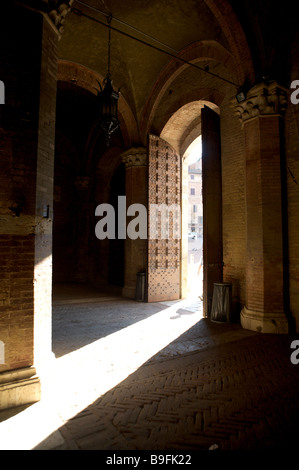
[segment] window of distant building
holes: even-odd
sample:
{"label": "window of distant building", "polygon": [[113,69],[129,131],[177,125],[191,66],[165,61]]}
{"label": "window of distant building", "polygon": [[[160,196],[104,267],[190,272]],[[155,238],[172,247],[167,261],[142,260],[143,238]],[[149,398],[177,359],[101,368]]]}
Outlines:
{"label": "window of distant building", "polygon": [[191,175],[191,180],[194,180],[194,175]]}
{"label": "window of distant building", "polygon": [[191,195],[195,195],[195,188],[191,188]]}

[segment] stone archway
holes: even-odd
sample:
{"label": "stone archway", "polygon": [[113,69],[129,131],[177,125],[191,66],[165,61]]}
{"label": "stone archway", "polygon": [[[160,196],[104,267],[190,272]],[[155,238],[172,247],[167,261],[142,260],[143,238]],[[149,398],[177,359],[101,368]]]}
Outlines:
{"label": "stone archway", "polygon": [[221,168],[219,110],[218,106],[211,102],[201,100],[191,102],[183,106],[176,111],[165,125],[160,135],[162,142],[170,144],[179,157],[181,163],[178,177],[180,182],[181,226],[180,256],[180,294],[183,298],[187,296],[188,288],[188,243],[187,230],[188,224],[187,220],[188,202],[187,165],[182,158],[188,145],[199,136],[203,136],[203,181],[202,185],[203,207],[203,248],[204,283],[203,287],[204,297],[204,313],[207,317],[210,312],[213,282],[222,282],[222,235]]}
{"label": "stone archway", "polygon": [[[241,86],[246,79],[247,81],[249,72],[247,70],[248,62],[244,71],[238,63],[235,57],[221,45],[215,41],[205,40],[191,44],[178,54],[178,57],[193,64],[206,60],[212,60],[223,64],[228,71],[231,77]],[[144,107],[140,121],[140,133],[144,142],[146,137],[154,122],[155,115],[163,97],[170,88],[172,84],[190,65],[175,59],[173,59],[164,67],[152,88]],[[200,96],[196,99],[200,99],[201,93],[203,93],[202,98],[219,104],[223,98],[223,95],[215,85],[207,91],[207,87],[203,88],[200,94],[200,86],[199,85],[198,90]],[[185,102],[191,101],[190,97],[188,97]],[[253,73],[253,68],[251,68],[251,77]],[[237,90],[237,86],[234,86],[235,90]]]}

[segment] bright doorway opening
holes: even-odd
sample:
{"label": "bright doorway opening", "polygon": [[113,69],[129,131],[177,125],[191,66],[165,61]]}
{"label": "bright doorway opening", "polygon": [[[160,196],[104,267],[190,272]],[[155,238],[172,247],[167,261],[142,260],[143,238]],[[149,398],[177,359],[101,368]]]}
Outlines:
{"label": "bright doorway opening", "polygon": [[202,138],[200,135],[191,143],[185,152],[183,160],[186,167],[184,177],[188,179],[188,184],[185,186],[187,190],[188,236],[188,252],[187,275],[187,296],[198,297],[203,300],[203,212],[202,189]]}

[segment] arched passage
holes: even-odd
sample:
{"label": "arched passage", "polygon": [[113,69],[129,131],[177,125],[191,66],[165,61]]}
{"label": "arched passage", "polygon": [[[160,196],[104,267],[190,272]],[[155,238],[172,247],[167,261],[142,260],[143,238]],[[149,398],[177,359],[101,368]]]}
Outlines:
{"label": "arched passage", "polygon": [[109,284],[121,286],[123,282],[123,274],[115,269],[115,256],[118,256],[118,267],[123,266],[124,250],[122,246],[109,243],[104,249],[105,241],[98,242],[95,237],[95,207],[103,202],[114,204],[116,195],[124,194],[125,177],[120,155],[131,141],[135,140],[136,126],[131,112],[124,99],[120,99],[119,115],[121,128],[113,134],[111,143],[108,149],[98,126],[96,126],[97,112],[96,91],[98,87],[97,80],[102,79],[97,74],[82,66],[62,60],[59,64],[57,98],[57,108],[55,154],[53,243],[53,283],[83,283],[103,287]]}
{"label": "arched passage", "polygon": [[[178,98],[178,93],[174,91],[178,87],[184,92],[179,94],[180,106],[196,99],[200,99],[207,100],[220,105],[224,97],[225,89],[225,81],[208,74],[209,70],[217,70],[218,76],[241,86],[245,80],[244,75],[237,66],[235,57],[221,45],[215,41],[209,40],[205,40],[191,44],[179,53],[179,57],[193,64],[198,64],[204,71],[193,69],[187,64],[174,59],[172,60],[164,67],[153,86],[143,109],[140,124],[140,132],[144,141],[149,130],[154,128],[156,132],[162,129],[168,120],[167,116],[161,116],[161,107],[166,99],[171,103]],[[181,78],[190,75],[190,72],[194,72],[193,87],[190,87],[190,81]],[[234,85],[230,87],[232,95],[236,93],[238,87]],[[174,112],[179,108],[174,105]],[[195,79],[197,83],[194,88]],[[171,114],[171,109],[167,111]]]}
{"label": "arched passage", "polygon": [[[192,202],[192,197],[188,183],[188,162],[184,159],[186,148],[201,135],[203,140],[202,189],[203,221],[203,259],[204,279],[203,284],[204,312],[207,316],[210,311],[213,283],[222,281],[222,203],[220,138],[219,115],[219,109],[214,103],[198,100],[184,105],[175,112],[163,128],[160,137],[171,145],[176,151],[180,157],[181,161],[179,178],[181,187],[181,228],[180,287],[181,296],[186,298],[190,289],[188,282],[188,268],[190,271],[188,264],[190,245],[188,237],[188,216],[189,206]],[[198,285],[198,293],[201,293],[201,286]]]}
{"label": "arched passage", "polygon": [[[239,315],[239,307],[245,297],[246,281],[244,266],[244,254],[246,239],[244,216],[245,210],[244,193],[242,189],[244,174],[244,159],[242,155],[244,143],[242,132],[233,116],[231,105],[240,85],[251,79],[253,71],[251,60],[243,61],[242,54],[248,58],[248,47],[243,42],[243,53],[239,45],[233,44],[234,38],[230,35],[228,48],[214,40],[205,40],[192,43],[180,52],[180,57],[189,62],[200,66],[201,70],[175,59],[171,60],[161,71],[150,91],[142,112],[140,123],[140,132],[144,142],[149,132],[166,140],[182,156],[192,141],[201,133],[202,123],[201,109],[207,104],[207,109],[216,110],[217,132],[209,130],[209,123],[205,127],[206,136],[203,140],[203,147],[207,156],[213,147],[218,149],[211,167],[202,170],[206,181],[212,176],[209,186],[218,190],[211,195],[207,189],[206,199],[217,200],[217,208],[214,212],[215,216],[205,223],[207,231],[207,223],[217,239],[217,250],[210,249],[211,259],[206,258],[205,266],[210,265],[210,273],[205,275],[205,315],[209,312],[212,298],[213,282],[225,281],[229,282],[233,280],[233,296],[234,308]],[[181,291],[184,296],[184,268],[181,277]],[[240,221],[236,232],[233,221],[235,216]],[[224,20],[223,26],[227,33],[230,28]],[[182,259],[184,262],[184,249],[182,249]],[[206,247],[203,256],[208,256]],[[209,164],[213,158],[205,159]],[[213,254],[218,253],[215,260]],[[212,120],[207,117],[206,122]],[[210,208],[209,213],[214,213]],[[236,53],[232,54],[233,49]]]}
{"label": "arched passage", "polygon": [[[60,82],[70,83],[86,91],[93,95],[96,95],[99,88],[99,83],[102,83],[104,77],[97,72],[77,63],[61,59],[58,62],[57,81]],[[119,104],[119,114],[120,126],[125,146],[128,147],[134,142],[138,141],[138,134],[136,121],[132,112],[123,95],[120,93]]]}

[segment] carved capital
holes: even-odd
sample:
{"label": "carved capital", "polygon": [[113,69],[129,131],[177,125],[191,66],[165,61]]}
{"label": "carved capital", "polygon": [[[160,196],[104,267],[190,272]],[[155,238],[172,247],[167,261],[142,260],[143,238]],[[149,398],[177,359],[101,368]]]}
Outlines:
{"label": "carved capital", "polygon": [[142,167],[146,167],[147,163],[147,153],[146,149],[142,147],[137,147],[139,148],[132,148],[121,154],[122,161],[125,165],[126,168],[134,167],[135,166]]}
{"label": "carved capital", "polygon": [[238,116],[241,122],[244,123],[253,118],[260,116],[269,116],[271,115],[284,116],[287,107],[288,99],[288,90],[274,82],[267,85],[263,83],[255,86],[248,92],[244,101],[236,104],[236,99],[234,99],[233,107],[237,116]]}
{"label": "carved capital", "polygon": [[65,17],[70,10],[74,0],[19,0],[19,3],[28,8],[33,9],[40,12],[47,17],[48,17],[59,33],[63,33],[63,25],[65,21]]}
{"label": "carved capital", "polygon": [[[54,8],[49,8],[49,9],[48,13],[50,18],[60,33],[63,31],[63,25],[65,21],[66,14],[71,10],[71,6],[74,1],[74,0],[65,1],[57,0],[56,0],[56,4]],[[49,3],[49,5],[54,3],[52,2],[47,2]]]}

